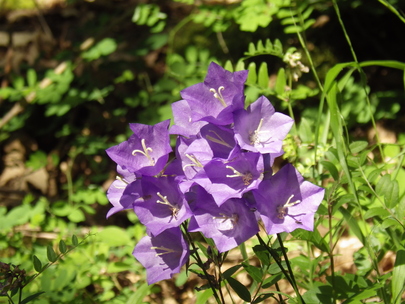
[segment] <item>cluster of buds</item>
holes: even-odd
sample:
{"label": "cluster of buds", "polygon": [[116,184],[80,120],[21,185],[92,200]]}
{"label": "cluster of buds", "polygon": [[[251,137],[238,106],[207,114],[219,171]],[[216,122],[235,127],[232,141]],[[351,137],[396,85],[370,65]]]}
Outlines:
{"label": "cluster of buds", "polygon": [[10,291],[17,288],[21,287],[25,280],[26,274],[25,270],[19,269],[19,266],[17,266],[0,262],[0,296],[4,296]]}
{"label": "cluster of buds", "polygon": [[302,58],[301,53],[297,52],[287,52],[284,57],[283,60],[286,64],[287,63],[291,70],[291,71],[294,81],[298,81],[298,80],[302,75],[302,73],[307,73],[309,72],[309,68],[303,64],[302,65],[301,58]]}
{"label": "cluster of buds", "polygon": [[[220,253],[233,249],[259,232],[259,224],[263,226],[268,234],[290,232],[298,228],[313,230],[314,214],[323,198],[325,190],[306,181],[290,163],[273,174],[272,167],[275,158],[283,154],[282,143],[294,121],[284,114],[276,112],[269,100],[264,95],[245,109],[244,85],[249,71],[230,72],[211,62],[205,80],[181,91],[182,100],[172,104],[174,124],[169,130],[169,120],[153,125],[129,124],[134,134],[127,140],[105,151],[116,164],[120,175],[110,186],[107,195],[113,206],[106,216],[131,208],[146,227],[147,235],[138,242],[133,254],[147,270],[147,280],[149,284],[172,277],[188,260],[190,253],[189,247],[181,227],[189,232],[200,232],[207,238],[211,238]],[[171,157],[170,135],[177,135],[175,157]]]}

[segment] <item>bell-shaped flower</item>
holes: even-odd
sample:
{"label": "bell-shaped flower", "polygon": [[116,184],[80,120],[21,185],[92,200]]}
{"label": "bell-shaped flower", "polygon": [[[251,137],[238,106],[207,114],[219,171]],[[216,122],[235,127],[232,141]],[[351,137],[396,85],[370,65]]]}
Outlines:
{"label": "bell-shaped flower", "polygon": [[172,150],[170,144],[168,129],[170,120],[167,120],[152,126],[141,124],[130,124],[130,128],[134,133],[128,140],[121,143],[106,150],[109,157],[124,169],[130,172],[135,172],[138,174],[152,176],[156,175],[161,171],[162,171],[168,160],[169,154]]}
{"label": "bell-shaped flower", "polygon": [[246,80],[248,72],[247,70],[234,72],[230,72],[224,69],[216,63],[210,63],[207,75],[204,82],[193,85],[181,91],[182,98],[188,102],[191,110],[191,116],[192,122],[205,121],[220,125],[230,125],[233,121],[233,117],[232,112],[236,110],[244,108],[244,84]]}
{"label": "bell-shaped flower", "polygon": [[263,159],[261,153],[247,152],[242,152],[237,146],[232,152],[228,159],[223,159],[215,158],[204,166],[204,171],[200,171],[194,178],[194,181],[200,185],[209,193],[213,196],[218,206],[220,206],[227,200],[231,198],[241,198],[244,193],[258,187],[263,177]]}
{"label": "bell-shaped flower", "polygon": [[257,189],[252,191],[256,200],[256,206],[268,234],[274,234],[284,232],[289,233],[298,228],[310,231],[313,231],[314,221],[314,215],[324,196],[324,189],[309,182],[304,180],[300,174],[291,164],[287,164],[269,179],[264,179]]}
{"label": "bell-shaped flower", "polygon": [[155,236],[167,229],[180,226],[180,224],[192,215],[183,193],[179,190],[178,181],[173,177],[154,177],[144,176],[140,179],[142,187],[142,197],[135,202],[133,206],[134,210],[142,224],[146,226],[148,232]]}
{"label": "bell-shaped flower", "polygon": [[166,230],[156,236],[146,236],[141,239],[136,246],[133,252],[134,257],[146,268],[147,277],[147,281],[149,285],[165,279],[170,279],[175,274],[180,272],[182,266],[188,261],[189,255],[189,250],[187,242],[185,240],[179,227],[175,227]]}
{"label": "bell-shaped flower", "polygon": [[234,112],[234,125],[235,137],[241,148],[249,151],[258,152],[263,154],[268,153],[271,155],[272,159],[283,154],[282,147],[282,142],[285,137],[293,125],[293,121],[289,116],[276,112],[270,101],[266,97],[262,96],[248,107],[247,110],[242,109]]}
{"label": "bell-shaped flower", "polygon": [[255,212],[248,207],[244,199],[235,198],[227,200],[220,207],[216,204],[212,196],[205,191],[202,187],[197,186],[192,188],[196,192],[195,200],[189,204],[194,215],[190,221],[188,229],[192,232],[200,231],[205,237],[212,238],[219,252],[224,252],[232,249],[254,236],[259,230],[256,218]]}
{"label": "bell-shaped flower", "polygon": [[136,180],[136,174],[123,170],[120,166],[117,166],[117,171],[119,174],[114,182],[112,183],[107,191],[107,197],[110,202],[113,206],[108,212],[106,217],[109,217],[117,212],[127,209],[131,209],[133,201],[122,197],[125,190],[129,184]]}
{"label": "bell-shaped flower", "polygon": [[234,134],[233,130],[226,126],[219,126],[212,124],[207,124],[201,128],[200,136],[205,139],[211,148],[213,155],[213,157],[227,159],[230,153],[236,146],[236,142],[234,138]]}
{"label": "bell-shaped flower", "polygon": [[182,167],[185,175],[190,181],[199,171],[203,170],[204,165],[210,161],[213,157],[213,153],[210,146],[206,140],[202,138],[191,140],[180,138],[178,141],[176,152],[176,156],[182,161]]}
{"label": "bell-shaped flower", "polygon": [[172,125],[169,131],[170,135],[171,134],[181,135],[187,137],[192,137],[197,136],[202,126],[208,123],[203,121],[199,121],[193,122],[192,119],[192,114],[190,106],[186,100],[181,100],[171,104],[174,121],[174,125]]}

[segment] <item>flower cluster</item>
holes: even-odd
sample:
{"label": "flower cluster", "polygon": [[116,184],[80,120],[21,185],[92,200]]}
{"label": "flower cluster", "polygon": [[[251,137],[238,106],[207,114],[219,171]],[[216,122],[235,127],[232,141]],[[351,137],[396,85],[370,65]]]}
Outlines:
{"label": "flower cluster", "polygon": [[[292,126],[293,120],[286,115],[276,112],[270,101],[263,96],[245,109],[244,85],[249,71],[230,72],[211,62],[205,81],[186,88],[181,93],[182,100],[172,104],[174,124],[169,130],[169,121],[164,121],[152,126],[140,124],[130,124],[133,135],[126,141],[107,150],[107,154],[116,162],[120,177],[110,186],[107,196],[113,206],[107,216],[125,209],[133,209],[142,224],[146,225],[147,235],[136,245],[133,254],[146,267],[148,284],[169,278],[187,262],[190,252],[180,226],[187,221],[189,232],[201,232],[206,238],[212,238],[219,252],[225,252],[248,240],[259,231],[258,221],[262,222],[268,234],[292,231],[297,228],[313,230],[314,214],[323,198],[324,190],[304,180],[292,165],[286,165],[273,175],[272,166],[275,158],[283,154],[282,142]],[[172,151],[169,138],[170,134],[177,135],[175,157],[169,160],[169,155]]]}

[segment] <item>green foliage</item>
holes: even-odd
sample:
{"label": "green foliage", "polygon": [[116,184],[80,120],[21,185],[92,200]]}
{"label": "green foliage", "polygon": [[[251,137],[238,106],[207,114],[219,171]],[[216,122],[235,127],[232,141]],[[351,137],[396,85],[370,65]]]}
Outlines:
{"label": "green foliage", "polygon": [[[314,231],[297,230],[281,240],[270,237],[264,240],[271,250],[258,240],[250,240],[256,260],[249,259],[250,253],[240,247],[243,260],[230,267],[223,266],[226,256],[217,253],[211,240],[197,240],[195,249],[209,266],[215,261],[221,284],[229,284],[234,301],[261,303],[271,298],[299,303],[299,297],[293,297],[276,287],[294,278],[306,303],[360,303],[367,302],[402,303],[404,294],[405,162],[405,132],[399,123],[404,111],[403,107],[405,63],[390,59],[391,49],[401,50],[401,41],[386,45],[378,40],[388,33],[377,32],[370,35],[365,55],[353,52],[361,47],[362,37],[352,38],[357,30],[366,31],[360,21],[361,14],[371,14],[370,4],[365,1],[332,1],[334,12],[328,1],[249,0],[230,3],[225,1],[205,2],[178,0],[187,13],[181,20],[171,18],[182,14],[159,2],[139,4],[127,10],[127,16],[121,11],[94,14],[94,21],[84,22],[80,38],[69,47],[54,53],[44,52],[41,56],[50,56],[54,63],[45,68],[38,64],[22,63],[18,70],[9,73],[0,90],[3,119],[17,104],[24,108],[8,120],[0,120],[0,143],[6,147],[6,140],[22,132],[38,140],[36,147],[26,155],[23,164],[31,173],[41,170],[57,173],[58,193],[52,198],[43,193],[27,194],[16,206],[0,205],[0,258],[18,275],[23,268],[26,272],[24,287],[5,290],[14,303],[154,303],[153,293],[160,295],[159,287],[146,285],[143,268],[132,258],[133,247],[146,233],[133,213],[122,213],[118,224],[104,219],[108,203],[103,185],[113,169],[103,150],[129,137],[127,122],[152,124],[171,117],[171,103],[180,99],[181,89],[202,81],[210,61],[218,62],[231,71],[249,70],[246,86],[246,99],[249,104],[263,94],[271,100],[277,110],[288,113],[296,122],[284,145],[284,161],[292,162],[306,178],[326,189],[325,200],[318,210]],[[214,295],[208,283],[213,279],[192,261],[188,269],[175,278],[175,285],[181,288],[190,273],[199,275],[196,303],[207,303]],[[378,12],[403,23],[400,1],[380,1]],[[386,121],[395,129],[396,140],[388,143],[381,138],[381,127]],[[355,242],[358,247],[351,257],[339,249],[344,240]],[[355,269],[345,269],[334,263],[336,256],[348,258]],[[357,25],[350,24],[346,32],[344,25],[349,11],[359,17]],[[120,29],[115,14],[128,20],[129,26]],[[383,263],[392,256],[392,269],[381,271]],[[248,277],[251,283],[247,286],[240,283],[239,275]],[[323,15],[329,18],[324,26],[317,23]],[[347,59],[348,54],[339,53],[347,47],[354,59]],[[287,261],[285,254],[299,252]],[[378,49],[384,60],[379,60],[374,49]],[[395,31],[400,25],[391,25],[390,31]],[[340,15],[338,8],[346,10],[346,15]],[[343,29],[345,41],[338,34]]]}

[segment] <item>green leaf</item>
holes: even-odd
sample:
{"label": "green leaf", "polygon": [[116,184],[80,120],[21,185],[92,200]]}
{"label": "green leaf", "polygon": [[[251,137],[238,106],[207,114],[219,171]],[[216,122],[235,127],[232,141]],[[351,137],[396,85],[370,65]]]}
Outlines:
{"label": "green leaf", "polygon": [[36,255],[33,255],[33,262],[34,268],[37,272],[41,272],[42,268],[42,264],[41,262]]}
{"label": "green leaf", "polygon": [[82,210],[77,208],[76,208],[71,211],[72,212],[67,215],[69,216],[67,216],[70,221],[76,223],[81,222],[85,220],[85,216]]}
{"label": "green leaf", "polygon": [[286,79],[285,70],[282,68],[280,68],[277,75],[275,87],[275,90],[278,95],[283,96],[285,93],[286,83]]}
{"label": "green leaf", "polygon": [[345,219],[348,224],[350,228],[350,230],[361,242],[364,245],[366,241],[365,237],[362,231],[359,226],[357,221],[345,208],[341,207],[340,206],[339,210]]}
{"label": "green leaf", "polygon": [[233,266],[225,271],[222,276],[223,276],[223,279],[226,279],[230,277],[238,270],[243,266],[241,265],[236,265],[234,266]]}
{"label": "green leaf", "polygon": [[257,79],[256,64],[253,62],[251,62],[248,66],[249,73],[248,74],[247,81],[246,79],[246,84],[251,85],[255,85],[257,81]]}
{"label": "green leaf", "polygon": [[405,283],[405,250],[399,250],[396,254],[396,258],[394,266],[394,270],[393,270],[391,287],[392,289],[392,303],[395,304],[400,304],[401,302],[401,296],[403,295]]}
{"label": "green leaf", "polygon": [[123,246],[131,244],[131,239],[127,232],[123,229],[116,226],[108,226],[100,232],[98,233],[97,237],[105,243],[109,245],[110,246]]}
{"label": "green leaf", "polygon": [[37,298],[42,294],[46,292],[41,291],[43,292],[39,292],[31,295],[26,298],[19,303],[21,304],[25,304],[30,302]]}
{"label": "green leaf", "polygon": [[60,240],[59,244],[59,248],[60,252],[64,254],[65,252],[66,254],[67,248],[66,243],[62,240]]}
{"label": "green leaf", "polygon": [[29,87],[34,87],[36,85],[37,81],[37,75],[35,70],[33,69],[29,69],[27,72],[27,82]]}
{"label": "green leaf", "polygon": [[336,167],[332,162],[326,161],[321,161],[321,163],[331,175],[335,181],[338,181],[339,179],[339,175],[338,171]]}
{"label": "green leaf", "polygon": [[54,250],[51,245],[48,245],[47,248],[47,257],[49,261],[53,263],[56,262],[57,258],[57,256]]}
{"label": "green leaf", "polygon": [[356,142],[352,142],[349,146],[350,150],[353,154],[356,153],[363,151],[368,145],[368,142],[366,141],[354,141]]}
{"label": "green leaf", "polygon": [[262,62],[259,68],[258,75],[258,83],[260,87],[264,88],[268,88],[269,84],[269,79],[267,63],[266,62]]}
{"label": "green leaf", "polygon": [[370,208],[369,211],[368,209],[364,215],[364,219],[366,220],[370,218],[377,217],[377,216],[381,218],[383,220],[390,215],[389,211],[381,207],[376,207],[374,208]]}
{"label": "green leaf", "polygon": [[73,246],[77,247],[79,243],[78,244],[78,239],[76,235],[73,235],[72,238],[72,242]]}
{"label": "green leaf", "polygon": [[303,143],[309,143],[313,142],[313,139],[314,133],[311,127],[313,124],[314,123],[304,117],[303,116],[299,125],[298,132],[301,139]]}
{"label": "green leaf", "polygon": [[46,166],[47,164],[47,154],[44,152],[40,150],[39,150],[37,151],[36,151],[30,155],[28,161],[26,162],[26,166],[34,170],[38,170]]}
{"label": "green leaf", "polygon": [[251,302],[251,296],[249,290],[241,283],[235,279],[231,277],[230,276],[227,280],[227,281],[231,287],[237,294],[240,298],[246,302]]}
{"label": "green leaf", "polygon": [[246,263],[243,263],[243,266],[246,271],[247,271],[254,281],[258,282],[258,283],[262,281],[263,277],[263,272],[261,268],[250,265]]}
{"label": "green leaf", "polygon": [[254,251],[256,256],[258,257],[262,264],[263,265],[270,265],[270,254],[267,250],[263,245],[257,245],[253,247],[253,251]]}
{"label": "green leaf", "polygon": [[136,291],[132,295],[126,302],[126,304],[140,304],[145,303],[143,300],[145,296],[149,294],[150,288],[151,290],[152,285],[148,285],[146,282],[136,289]]}
{"label": "green leaf", "polygon": [[277,282],[283,278],[284,276],[284,274],[282,273],[278,273],[276,274],[271,276],[264,280],[262,287],[264,289],[268,288],[272,286]]}

